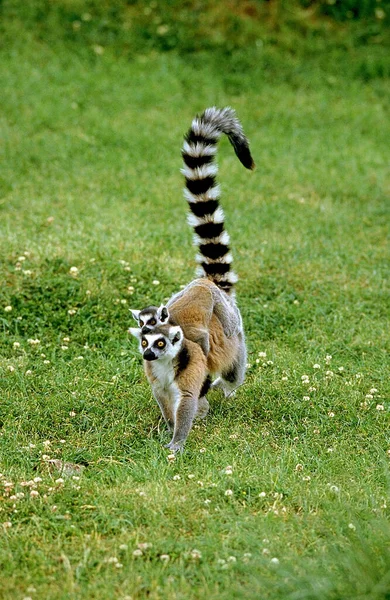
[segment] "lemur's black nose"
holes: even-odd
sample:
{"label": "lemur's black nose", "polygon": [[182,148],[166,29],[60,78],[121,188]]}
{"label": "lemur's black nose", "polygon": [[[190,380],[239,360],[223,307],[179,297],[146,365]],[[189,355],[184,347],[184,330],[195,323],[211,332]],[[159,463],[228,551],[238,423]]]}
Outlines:
{"label": "lemur's black nose", "polygon": [[144,360],[151,361],[157,359],[157,356],[149,349],[145,351],[143,355]]}
{"label": "lemur's black nose", "polygon": [[143,327],[142,327],[141,331],[143,334],[147,334],[151,332],[152,330],[152,329],[146,326],[145,326]]}

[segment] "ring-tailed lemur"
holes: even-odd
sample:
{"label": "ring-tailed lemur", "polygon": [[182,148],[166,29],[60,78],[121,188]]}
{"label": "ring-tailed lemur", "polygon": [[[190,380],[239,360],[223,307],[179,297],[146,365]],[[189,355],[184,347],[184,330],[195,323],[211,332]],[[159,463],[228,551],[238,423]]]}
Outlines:
{"label": "ring-tailed lemur", "polygon": [[194,242],[200,250],[196,260],[200,263],[198,273],[200,278],[196,279],[169,300],[166,306],[157,307],[151,306],[139,311],[131,311],[141,328],[130,328],[129,332],[139,339],[141,352],[145,361],[145,372],[164,417],[169,426],[173,426],[173,437],[168,447],[175,451],[181,448],[190,430],[195,416],[205,416],[209,407],[205,395],[211,383],[211,375],[218,375],[212,386],[221,387],[227,396],[244,381],[246,362],[246,349],[241,316],[234,299],[234,287],[237,277],[231,270],[232,258],[229,249],[229,237],[224,228],[224,215],[219,203],[219,187],[216,183],[217,166],[214,161],[218,140],[223,132],[227,135],[239,159],[246,168],[253,169],[254,165],[250,152],[248,141],[232,108],[218,109],[214,107],[205,110],[201,116],[195,118],[185,140],[182,152],[186,185],[184,193],[190,207],[189,222],[195,230]]}

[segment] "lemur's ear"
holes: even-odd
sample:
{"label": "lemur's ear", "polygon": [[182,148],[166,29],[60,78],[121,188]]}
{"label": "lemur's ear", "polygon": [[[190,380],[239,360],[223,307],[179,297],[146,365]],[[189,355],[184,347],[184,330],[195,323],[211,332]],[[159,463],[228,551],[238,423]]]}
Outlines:
{"label": "lemur's ear", "polygon": [[159,320],[162,322],[164,322],[168,320],[169,314],[167,308],[163,305],[161,305],[158,310]]}
{"label": "lemur's ear", "polygon": [[138,322],[139,315],[141,311],[140,310],[136,310],[130,309],[130,313],[131,312],[134,319]]}
{"label": "lemur's ear", "polygon": [[130,328],[128,329],[128,333],[129,333],[138,339],[140,339],[142,334],[141,330],[138,328]]}
{"label": "lemur's ear", "polygon": [[180,326],[174,326],[176,327],[171,327],[169,331],[169,338],[172,344],[173,345],[174,345],[182,339],[183,335],[182,331]]}

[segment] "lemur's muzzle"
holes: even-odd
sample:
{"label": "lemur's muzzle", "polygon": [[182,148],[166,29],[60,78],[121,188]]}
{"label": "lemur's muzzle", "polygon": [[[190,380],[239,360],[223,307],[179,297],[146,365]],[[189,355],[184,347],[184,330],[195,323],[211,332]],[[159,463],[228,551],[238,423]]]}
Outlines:
{"label": "lemur's muzzle", "polygon": [[151,361],[152,361],[157,359],[157,356],[149,349],[145,351],[143,355],[144,360]]}
{"label": "lemur's muzzle", "polygon": [[143,334],[147,334],[151,332],[152,330],[152,329],[146,326],[145,326],[143,327],[142,327],[141,331]]}

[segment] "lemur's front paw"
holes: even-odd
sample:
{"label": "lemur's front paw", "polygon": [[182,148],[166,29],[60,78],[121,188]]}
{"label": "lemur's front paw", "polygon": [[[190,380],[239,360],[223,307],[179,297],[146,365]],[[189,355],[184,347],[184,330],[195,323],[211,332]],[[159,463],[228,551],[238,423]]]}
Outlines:
{"label": "lemur's front paw", "polygon": [[170,443],[165,445],[165,447],[169,449],[173,452],[175,453],[179,452],[183,452],[184,445],[185,441],[184,440],[175,442],[172,440]]}

